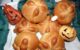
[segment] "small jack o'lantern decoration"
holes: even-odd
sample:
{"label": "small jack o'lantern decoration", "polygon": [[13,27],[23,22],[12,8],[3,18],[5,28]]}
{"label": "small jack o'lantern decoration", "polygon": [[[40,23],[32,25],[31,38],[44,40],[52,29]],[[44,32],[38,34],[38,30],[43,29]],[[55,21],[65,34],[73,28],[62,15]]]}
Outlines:
{"label": "small jack o'lantern decoration", "polygon": [[76,35],[76,30],[74,28],[67,26],[62,26],[59,31],[59,35],[60,33],[61,37],[63,37],[63,39],[67,41],[71,41],[75,39]]}

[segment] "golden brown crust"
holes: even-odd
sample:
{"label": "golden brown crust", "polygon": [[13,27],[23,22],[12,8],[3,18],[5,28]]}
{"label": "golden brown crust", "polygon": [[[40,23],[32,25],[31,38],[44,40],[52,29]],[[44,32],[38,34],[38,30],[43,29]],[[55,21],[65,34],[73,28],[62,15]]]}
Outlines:
{"label": "golden brown crust", "polygon": [[38,47],[39,41],[35,34],[30,32],[22,32],[16,36],[13,46],[15,50],[34,50]]}
{"label": "golden brown crust", "polygon": [[48,14],[49,13],[48,8],[44,1],[37,1],[33,0],[29,0],[23,5],[22,12],[23,16],[29,21],[35,23],[39,23],[43,21],[44,19],[45,21],[45,19]]}
{"label": "golden brown crust", "polygon": [[39,31],[43,36],[44,33],[49,31],[49,25],[51,17],[50,16],[46,16],[48,17],[42,22],[37,25]]}
{"label": "golden brown crust", "polygon": [[32,23],[28,22],[24,17],[16,26],[14,30],[14,32],[19,33],[24,31],[37,32],[38,31],[37,26],[37,24]]}
{"label": "golden brown crust", "polygon": [[62,2],[58,2],[54,9],[54,15],[57,16],[58,16],[58,20],[57,21],[61,24],[70,24],[73,19],[75,15],[75,4],[73,2],[65,1],[67,2],[63,1],[60,1]]}
{"label": "golden brown crust", "polygon": [[[62,37],[60,37],[60,35],[58,33],[54,32],[50,33],[52,32],[47,32],[49,33],[45,33],[40,40],[39,48],[42,50],[61,50],[65,50],[64,44],[64,41]],[[64,49],[63,49],[63,48],[64,48]]]}
{"label": "golden brown crust", "polygon": [[61,26],[58,22],[54,21],[51,21],[49,25],[50,29],[50,32],[59,32],[59,30],[62,25]]}
{"label": "golden brown crust", "polygon": [[[16,25],[14,31],[16,33],[18,33],[23,32],[21,31],[28,29],[26,28],[27,24],[27,20],[25,18],[21,18],[23,19],[18,23]],[[25,29],[24,30],[24,28],[25,28]]]}
{"label": "golden brown crust", "polygon": [[47,32],[55,32],[53,31],[58,32],[59,32],[59,30],[61,26],[61,25],[57,23],[59,22],[53,21],[55,22],[51,21],[51,17],[49,16],[47,16],[46,20],[41,23],[38,24],[38,27],[39,31],[41,34],[42,35]]}

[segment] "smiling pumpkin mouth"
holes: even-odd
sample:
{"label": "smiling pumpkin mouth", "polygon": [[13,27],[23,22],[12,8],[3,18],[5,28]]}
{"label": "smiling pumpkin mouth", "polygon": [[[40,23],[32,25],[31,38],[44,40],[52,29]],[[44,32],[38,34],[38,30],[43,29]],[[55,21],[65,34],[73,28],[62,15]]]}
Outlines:
{"label": "smiling pumpkin mouth", "polygon": [[62,35],[69,39],[71,38],[67,37],[62,31]]}

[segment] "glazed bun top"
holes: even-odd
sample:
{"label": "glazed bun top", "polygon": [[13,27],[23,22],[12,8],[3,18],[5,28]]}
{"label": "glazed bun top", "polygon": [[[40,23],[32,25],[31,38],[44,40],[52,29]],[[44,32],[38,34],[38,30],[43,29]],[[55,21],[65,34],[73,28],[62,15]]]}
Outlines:
{"label": "glazed bun top", "polygon": [[41,50],[57,50],[58,46],[59,48],[59,50],[62,50],[64,47],[64,41],[62,37],[61,38],[57,32],[48,32],[46,33],[41,37],[39,47]]}
{"label": "glazed bun top", "polygon": [[57,21],[61,24],[70,24],[75,15],[75,4],[73,2],[67,1],[60,1],[62,2],[58,2],[54,9],[54,15],[57,16],[58,16],[58,17]]}
{"label": "glazed bun top", "polygon": [[21,33],[17,35],[14,41],[14,42],[13,46],[15,50],[35,50],[37,47],[39,43],[39,41],[35,34],[30,32],[21,32]]}
{"label": "glazed bun top", "polygon": [[38,23],[44,21],[42,20],[46,20],[45,19],[48,14],[49,13],[48,8],[44,1],[34,0],[29,0],[23,5],[22,9],[22,13],[25,18],[29,21],[33,23]]}

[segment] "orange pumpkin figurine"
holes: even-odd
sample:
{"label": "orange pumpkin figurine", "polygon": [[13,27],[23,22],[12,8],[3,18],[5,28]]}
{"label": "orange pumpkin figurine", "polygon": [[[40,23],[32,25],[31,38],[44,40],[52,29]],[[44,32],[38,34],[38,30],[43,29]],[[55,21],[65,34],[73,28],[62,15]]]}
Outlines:
{"label": "orange pumpkin figurine", "polygon": [[9,5],[4,5],[3,8],[5,9],[3,9],[6,16],[7,16],[8,20],[10,23],[10,24],[15,25],[16,24],[21,20],[22,16],[20,12]]}

